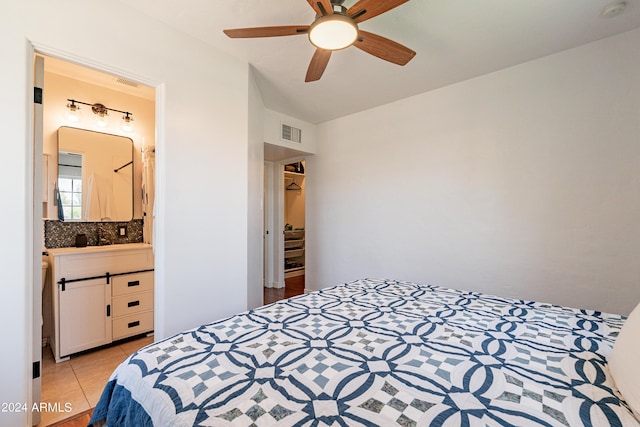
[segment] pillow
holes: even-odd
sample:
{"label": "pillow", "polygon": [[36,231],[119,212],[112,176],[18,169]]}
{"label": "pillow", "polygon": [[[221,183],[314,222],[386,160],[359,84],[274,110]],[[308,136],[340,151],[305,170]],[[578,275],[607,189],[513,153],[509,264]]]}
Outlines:
{"label": "pillow", "polygon": [[620,331],[608,361],[609,369],[618,388],[624,399],[634,412],[636,416],[640,419],[640,303],[631,313]]}

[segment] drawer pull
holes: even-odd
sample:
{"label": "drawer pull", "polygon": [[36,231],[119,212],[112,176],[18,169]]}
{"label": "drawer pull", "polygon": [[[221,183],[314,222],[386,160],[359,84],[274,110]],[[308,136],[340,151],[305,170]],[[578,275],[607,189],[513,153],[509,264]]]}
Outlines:
{"label": "drawer pull", "polygon": [[132,281],[128,282],[128,287],[138,286],[140,285],[140,281],[138,280],[134,281]]}
{"label": "drawer pull", "polygon": [[128,328],[132,328],[140,325],[140,321],[136,321],[128,323]]}
{"label": "drawer pull", "polygon": [[133,307],[138,306],[140,305],[140,301],[138,300],[134,301],[128,302],[128,307]]}

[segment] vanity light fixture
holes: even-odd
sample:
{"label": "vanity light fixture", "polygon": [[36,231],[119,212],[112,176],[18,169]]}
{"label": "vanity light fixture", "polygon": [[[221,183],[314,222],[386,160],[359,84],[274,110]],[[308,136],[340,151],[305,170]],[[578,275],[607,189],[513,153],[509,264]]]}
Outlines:
{"label": "vanity light fixture", "polygon": [[123,113],[121,126],[124,131],[129,132],[133,131],[133,114],[129,112],[110,108],[100,103],[94,103],[92,104],[72,99],[68,99],[66,116],[69,121],[76,122],[80,121],[81,116],[80,113],[80,108],[77,104],[86,105],[91,107],[91,111],[96,115],[96,124],[101,127],[107,127],[109,111]]}

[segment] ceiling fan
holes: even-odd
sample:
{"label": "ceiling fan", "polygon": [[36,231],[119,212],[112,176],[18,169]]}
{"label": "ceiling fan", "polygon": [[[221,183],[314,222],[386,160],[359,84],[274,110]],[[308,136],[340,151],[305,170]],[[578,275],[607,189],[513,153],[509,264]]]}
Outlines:
{"label": "ceiling fan", "polygon": [[388,11],[405,3],[410,0],[360,0],[348,9],[343,6],[344,0],[306,0],[318,15],[311,25],[277,26],[248,28],[228,29],[223,31],[229,38],[254,38],[284,36],[308,34],[309,40],[316,48],[307,71],[305,82],[309,82],[319,80],[326,68],[333,51],[347,48],[352,45],[364,51],[381,59],[400,65],[405,65],[415,56],[416,52],[398,43],[378,35],[358,29],[358,24]]}

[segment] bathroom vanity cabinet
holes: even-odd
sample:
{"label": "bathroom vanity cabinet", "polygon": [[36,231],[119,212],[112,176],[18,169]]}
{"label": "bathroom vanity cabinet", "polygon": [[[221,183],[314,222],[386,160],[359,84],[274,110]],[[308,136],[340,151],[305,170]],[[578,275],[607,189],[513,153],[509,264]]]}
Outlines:
{"label": "bathroom vanity cabinet", "polygon": [[51,344],[56,362],[67,360],[69,355],[113,342],[117,340],[152,331],[153,327],[154,308],[153,257],[151,246],[146,244],[126,244],[120,245],[72,248],[49,249],[49,260],[53,281],[52,291],[54,332],[51,338]]}

